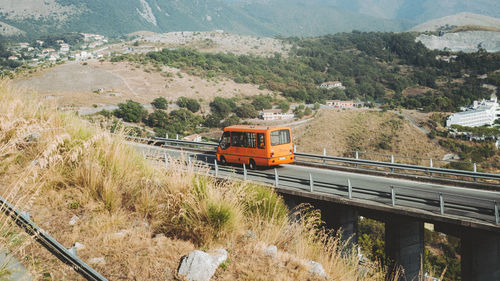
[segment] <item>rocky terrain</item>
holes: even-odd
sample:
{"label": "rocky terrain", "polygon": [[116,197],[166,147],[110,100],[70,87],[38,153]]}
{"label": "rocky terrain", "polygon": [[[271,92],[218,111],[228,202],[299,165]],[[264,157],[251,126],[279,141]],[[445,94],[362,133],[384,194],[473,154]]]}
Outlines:
{"label": "rocky terrain", "polygon": [[260,37],[232,34],[220,30],[211,32],[172,32],[160,34],[151,32],[140,32],[132,33],[131,36],[139,36],[138,40],[142,42],[154,43],[158,43],[162,45],[161,47],[190,47],[205,52],[218,53],[216,52],[232,53],[237,55],[250,54],[261,56],[271,56],[275,53],[279,53],[286,56],[291,46],[278,39],[267,37]]}
{"label": "rocky terrain", "polygon": [[481,48],[489,52],[496,52],[500,51],[500,32],[484,31],[465,31],[467,32],[446,33],[441,36],[421,34],[417,39],[417,40],[423,43],[427,48],[443,50],[445,49],[456,52],[462,51],[463,52],[476,52]]}

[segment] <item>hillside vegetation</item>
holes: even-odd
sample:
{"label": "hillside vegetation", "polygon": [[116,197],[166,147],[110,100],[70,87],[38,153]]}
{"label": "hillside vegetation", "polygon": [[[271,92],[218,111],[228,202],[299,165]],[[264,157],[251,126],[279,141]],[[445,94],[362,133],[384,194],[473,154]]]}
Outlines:
{"label": "hillside vegetation", "polygon": [[[441,159],[447,152],[433,141],[429,140],[427,136],[412,125],[402,116],[389,112],[366,110],[350,110],[346,111],[325,109],[320,111],[316,118],[306,125],[298,128],[294,131],[295,143],[299,151],[317,154],[322,154],[325,147],[329,155],[354,157],[354,151],[372,153],[367,155],[360,154],[361,158],[368,159],[375,157],[373,153],[391,155],[425,158]],[[375,159],[390,161],[387,157],[383,159]],[[428,165],[428,159],[426,163],[414,163]]]}
{"label": "hillside vegetation", "polygon": [[[492,74],[500,68],[500,53],[477,52],[469,54],[459,53],[455,61],[450,63],[436,59],[436,55],[450,55],[449,52],[430,51],[421,42],[415,42],[416,35],[411,33],[368,33],[355,32],[311,38],[290,38],[286,39],[292,46],[290,55],[286,57],[276,54],[272,57],[263,58],[250,55],[216,54],[201,53],[190,49],[165,49],[159,52],[151,52],[145,55],[124,55],[112,57],[111,61],[126,60],[159,66],[165,65],[178,68],[203,77],[228,76],[236,82],[257,84],[272,91],[281,92],[284,97],[296,101],[304,101],[308,103],[323,102],[328,99],[358,99],[370,103],[374,102],[383,103],[386,107],[393,108],[400,106],[411,109],[421,108],[426,111],[455,111],[461,106],[466,106],[476,100],[490,96],[491,92],[481,87],[482,83],[478,76],[484,74]],[[328,90],[317,87],[325,81],[341,81],[347,90]],[[423,94],[409,96],[402,93],[408,88],[428,88]]]}
{"label": "hillside vegetation", "polygon": [[[217,181],[203,173],[204,167],[185,166],[184,162],[171,160],[169,168],[146,161],[119,137],[113,136],[99,128],[107,124],[93,125],[69,113],[59,112],[50,105],[42,103],[37,97],[14,89],[4,82],[0,83],[0,194],[21,209],[29,211],[34,221],[69,249],[76,241],[82,244],[77,255],[111,280],[174,280],[180,257],[199,247],[208,251],[223,247],[229,250],[229,260],[216,272],[217,280],[321,280],[319,276],[309,275],[306,259],[319,261],[333,280],[383,280],[383,273],[373,267],[368,275],[361,275],[356,256],[346,255],[349,251],[321,227],[318,212],[305,208],[299,210],[302,214],[292,221],[288,219],[288,211],[281,198],[268,188],[247,182],[233,182]],[[64,266],[48,252],[32,242],[4,218],[1,235],[0,246],[9,249],[34,275],[35,279],[54,280],[79,280],[72,268]],[[274,259],[264,255],[262,250],[271,243],[279,248],[278,258]]]}

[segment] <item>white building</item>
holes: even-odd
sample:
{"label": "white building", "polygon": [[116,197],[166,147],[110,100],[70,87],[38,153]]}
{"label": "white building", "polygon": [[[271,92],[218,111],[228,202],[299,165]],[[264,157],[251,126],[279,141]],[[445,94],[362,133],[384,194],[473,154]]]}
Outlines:
{"label": "white building", "polygon": [[448,128],[452,125],[457,125],[471,127],[477,127],[485,125],[493,125],[496,119],[500,118],[500,109],[497,100],[496,96],[492,96],[491,100],[474,101],[472,108],[467,110],[463,112],[454,113],[447,118],[446,125]]}
{"label": "white building", "polygon": [[259,118],[263,119],[264,120],[289,120],[294,118],[294,114],[292,113],[283,113],[282,114],[281,109],[267,109],[269,110],[264,110],[260,112],[259,113]]}
{"label": "white building", "polygon": [[330,82],[325,82],[320,85],[320,88],[323,88],[328,90],[336,88],[343,89],[345,89],[341,82],[337,81],[332,81]]}
{"label": "white building", "polygon": [[352,100],[348,101],[334,100],[327,100],[325,104],[330,107],[337,108],[354,108],[354,103]]}

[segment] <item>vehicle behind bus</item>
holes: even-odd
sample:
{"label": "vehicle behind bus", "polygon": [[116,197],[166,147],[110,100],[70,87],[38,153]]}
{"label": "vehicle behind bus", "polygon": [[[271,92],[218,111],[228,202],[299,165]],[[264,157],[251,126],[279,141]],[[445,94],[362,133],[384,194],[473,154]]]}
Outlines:
{"label": "vehicle behind bus", "polygon": [[245,125],[235,125],[226,127],[220,141],[217,151],[217,161],[222,164],[230,163],[245,164],[251,169],[255,169],[258,166],[267,167],[290,163],[294,162],[293,145],[290,127],[251,126]]}

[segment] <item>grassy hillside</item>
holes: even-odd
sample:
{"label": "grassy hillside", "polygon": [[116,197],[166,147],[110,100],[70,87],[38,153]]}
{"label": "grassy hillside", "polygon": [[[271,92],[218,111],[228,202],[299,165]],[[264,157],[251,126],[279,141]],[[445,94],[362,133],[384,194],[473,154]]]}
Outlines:
{"label": "grassy hillside", "polygon": [[[245,182],[220,182],[174,161],[169,169],[146,161],[119,137],[114,136],[70,113],[59,112],[51,105],[42,103],[36,96],[12,88],[4,82],[0,82],[0,89],[0,194],[21,209],[30,211],[32,219],[69,249],[77,241],[85,246],[78,250],[78,255],[110,280],[173,280],[180,257],[197,248],[209,251],[222,247],[229,249],[229,260],[217,272],[217,280],[322,280],[318,277],[310,275],[305,260],[312,259],[320,262],[332,279],[361,280],[382,280],[382,273],[374,267],[370,276],[361,276],[355,255],[348,257],[336,238],[321,229],[317,212],[305,209],[302,219],[289,221],[288,212],[281,198],[268,188]],[[72,269],[63,265],[49,253],[23,235],[21,231],[2,216],[0,247],[11,250],[14,256],[25,264],[37,280],[76,280],[80,279]],[[271,243],[279,248],[278,258],[274,259],[264,256],[263,249]],[[92,263],[92,258],[104,258],[104,263]],[[74,224],[68,222],[78,216]]]}
{"label": "grassy hillside", "polygon": [[[354,156],[353,151],[370,152],[368,155],[360,154],[361,158],[368,159],[373,158],[386,161],[391,160],[386,157],[377,157],[373,154],[382,154],[424,158],[441,159],[447,152],[436,143],[428,139],[426,135],[411,124],[402,116],[389,112],[366,110],[336,110],[324,109],[318,114],[316,119],[294,131],[295,143],[299,151],[320,154],[324,153],[322,148],[326,148],[328,154],[338,156]],[[403,159],[396,159],[397,162]]]}

